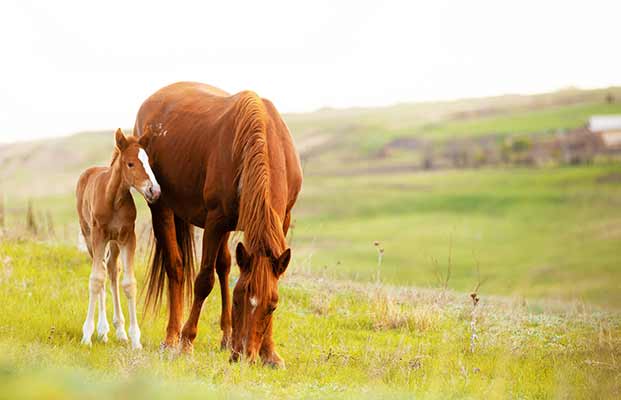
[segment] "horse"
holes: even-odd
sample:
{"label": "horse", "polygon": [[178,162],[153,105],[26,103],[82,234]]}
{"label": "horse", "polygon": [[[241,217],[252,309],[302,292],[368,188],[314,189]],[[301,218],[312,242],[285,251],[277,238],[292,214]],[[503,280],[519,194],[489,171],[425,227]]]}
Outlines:
{"label": "horse", "polygon": [[136,282],[133,265],[133,259],[136,243],[135,228],[136,208],[129,189],[134,188],[143,195],[147,202],[152,203],[159,198],[161,190],[150,166],[145,148],[150,138],[150,133],[138,139],[132,136],[125,136],[120,128],[115,131],[115,146],[110,167],[92,167],[85,170],[78,179],[76,191],[77,209],[81,234],[92,259],[92,265],[89,281],[89,296],[87,316],[82,329],[82,344],[90,346],[95,326],[95,308],[98,301],[99,313],[97,329],[99,339],[107,343],[109,328],[105,306],[105,287],[106,269],[110,279],[114,310],[113,319],[117,339],[123,341],[129,340],[125,331],[125,323],[119,299],[119,271],[116,260],[120,254],[124,269],[123,279],[121,285],[128,300],[129,323],[129,336],[133,350],[142,348],[140,340],[141,333],[138,325],[136,313]]}
{"label": "horse", "polygon": [[[162,195],[158,202],[150,205],[155,243],[149,274],[145,305],[158,309],[167,279],[169,318],[163,347],[169,348],[179,347],[182,352],[192,352],[202,305],[214,286],[216,272],[219,278],[222,306],[220,322],[222,332],[221,349],[231,348],[231,362],[245,357],[252,363],[259,357],[265,364],[283,368],[284,362],[276,351],[272,337],[273,314],[278,302],[278,281],[288,266],[291,254],[285,239],[291,220],[291,212],[301,189],[302,173],[299,156],[288,128],[273,104],[250,91],[243,91],[234,95],[212,86],[194,82],[178,82],[161,89],[146,99],[139,109],[133,133],[140,138],[148,129],[154,132],[148,148],[154,171],[162,186]],[[193,299],[188,318],[181,329],[181,320],[185,301],[190,300],[194,275],[193,258],[193,226],[204,228],[200,269],[193,285]],[[244,231],[244,241],[236,246],[236,257],[240,270],[240,276],[234,288],[232,308],[229,286],[230,255],[227,243],[231,231]]]}

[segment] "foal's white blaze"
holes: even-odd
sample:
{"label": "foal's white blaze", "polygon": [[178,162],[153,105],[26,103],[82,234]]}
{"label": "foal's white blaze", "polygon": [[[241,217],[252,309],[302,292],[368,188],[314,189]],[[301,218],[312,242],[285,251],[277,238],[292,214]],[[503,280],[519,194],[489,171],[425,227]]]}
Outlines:
{"label": "foal's white blaze", "polygon": [[154,189],[159,189],[159,184],[156,179],[154,174],[150,166],[149,161],[148,155],[144,149],[139,149],[138,157],[142,164],[144,169],[148,176],[152,184]]}

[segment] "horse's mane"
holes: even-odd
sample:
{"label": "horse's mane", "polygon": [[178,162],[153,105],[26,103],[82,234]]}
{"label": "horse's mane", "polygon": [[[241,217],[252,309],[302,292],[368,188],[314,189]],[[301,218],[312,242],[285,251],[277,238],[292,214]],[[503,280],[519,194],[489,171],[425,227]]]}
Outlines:
{"label": "horse's mane", "polygon": [[280,256],[286,246],[281,220],[271,205],[269,156],[268,149],[266,128],[268,115],[262,100],[255,92],[246,91],[239,94],[236,113],[233,144],[233,158],[237,161],[236,181],[240,190],[240,202],[238,216],[237,230],[244,230],[244,243],[251,254]]}

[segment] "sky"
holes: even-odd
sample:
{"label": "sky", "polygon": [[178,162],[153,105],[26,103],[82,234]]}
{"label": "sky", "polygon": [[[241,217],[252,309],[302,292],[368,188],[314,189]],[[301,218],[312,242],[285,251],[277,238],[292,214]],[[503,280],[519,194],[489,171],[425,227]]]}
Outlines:
{"label": "sky", "polygon": [[248,88],[273,101],[281,112],[304,112],[326,107],[380,106],[403,102],[487,96],[509,93],[538,93],[568,87],[592,88],[621,84],[621,53],[619,49],[621,0],[564,1],[485,1],[481,0],[387,1],[193,1],[45,1],[1,0],[0,13],[0,142],[37,139],[83,131],[131,127],[141,102],[159,88],[175,81],[190,80],[205,82],[233,93]]}

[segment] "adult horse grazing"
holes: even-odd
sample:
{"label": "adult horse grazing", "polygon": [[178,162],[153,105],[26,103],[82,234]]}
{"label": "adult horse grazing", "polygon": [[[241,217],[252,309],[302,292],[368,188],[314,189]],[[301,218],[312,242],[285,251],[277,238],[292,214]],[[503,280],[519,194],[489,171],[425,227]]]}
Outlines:
{"label": "adult horse grazing", "polygon": [[[105,288],[106,268],[110,278],[114,309],[113,322],[118,340],[127,341],[119,296],[117,259],[120,253],[124,268],[124,275],[121,284],[128,300],[128,307],[130,320],[129,333],[133,349],[141,348],[139,328],[136,315],[136,281],[133,268],[133,259],[136,241],[134,230],[136,210],[130,191],[132,187],[139,191],[149,203],[157,200],[160,194],[160,188],[150,167],[147,154],[144,149],[149,140],[150,134],[145,135],[138,140],[134,137],[126,137],[119,128],[115,134],[116,145],[110,167],[92,167],[83,172],[77,183],[77,209],[81,231],[92,259],[92,268],[89,281],[89,302],[87,316],[83,326],[82,344],[90,345],[95,326],[94,316],[96,303],[99,302],[99,318],[97,329],[99,338],[106,343],[109,330],[105,307]],[[108,244],[108,257],[104,261],[104,254]]]}
{"label": "adult horse grazing", "polygon": [[[301,189],[302,175],[299,158],[286,125],[272,103],[248,91],[232,95],[211,86],[199,83],[181,82],[162,88],[145,101],[138,112],[134,134],[140,136],[149,129],[154,132],[148,150],[155,173],[162,186],[162,195],[159,201],[151,206],[154,234],[156,241],[147,290],[147,304],[157,306],[161,298],[166,276],[168,281],[169,319],[164,346],[174,346],[181,339],[182,351],[191,351],[203,302],[212,290],[217,272],[220,284],[222,299],[221,327],[223,348],[232,347],[232,361],[244,354],[252,362],[259,356],[265,363],[275,366],[285,366],[275,349],[272,337],[272,314],[278,302],[278,280],[288,266],[290,255],[285,239],[291,219],[291,210]],[[181,330],[184,295],[189,293],[193,274],[192,225],[204,228],[201,267],[194,284],[194,296],[189,317]],[[236,250],[237,261],[240,267],[240,277],[234,289],[232,315],[228,282],[230,259],[227,243],[230,231],[244,230],[244,244],[239,244]]]}

